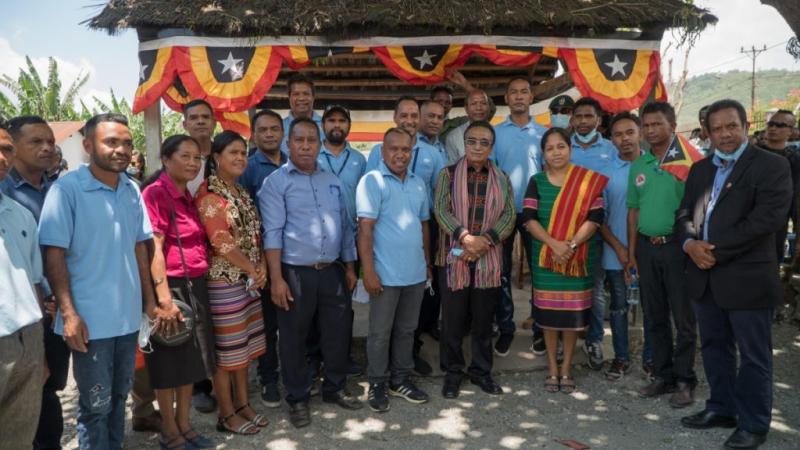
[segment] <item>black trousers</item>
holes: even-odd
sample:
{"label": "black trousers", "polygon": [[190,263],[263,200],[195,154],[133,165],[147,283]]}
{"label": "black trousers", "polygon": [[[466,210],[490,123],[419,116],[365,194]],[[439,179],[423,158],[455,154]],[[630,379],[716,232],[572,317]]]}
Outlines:
{"label": "black trousers", "polygon": [[279,375],[278,370],[279,366],[278,351],[278,332],[276,307],[272,302],[269,289],[264,289],[261,293],[262,309],[264,325],[264,331],[266,343],[266,353],[258,358],[258,374],[261,385],[274,384],[279,381]]}
{"label": "black trousers", "polygon": [[[415,335],[417,339],[422,332],[426,332],[438,328],[441,304],[440,293],[438,289],[438,275],[436,270],[433,274],[432,286],[435,288],[433,296],[427,288],[425,290],[420,311],[418,326]],[[432,264],[435,259],[438,247],[439,229],[437,222],[431,214],[431,220],[428,221],[430,236],[430,246],[429,257]]]}
{"label": "black trousers", "polygon": [[[637,243],[636,255],[639,272],[642,303],[648,329],[648,335],[652,342],[652,351],[655,376],[668,382],[681,381],[696,385],[696,377],[694,366],[697,336],[695,315],[688,297],[685,279],[685,256],[678,241],[673,241],[660,245],[653,245],[646,237],[639,235]],[[673,322],[677,333],[674,345],[672,327]]]}
{"label": "black trousers", "polygon": [[309,332],[313,326],[317,326],[320,332],[320,348],[322,353],[324,382],[322,387],[323,393],[336,393],[345,387],[352,312],[351,300],[346,289],[343,265],[334,264],[321,270],[306,267],[283,264],[282,269],[283,276],[291,291],[294,301],[289,303],[289,311],[277,309],[277,320],[280,337],[279,342],[283,383],[287,391],[287,402],[294,403],[308,400],[312,381],[307,358],[307,344]]}
{"label": "black trousers", "polygon": [[[753,433],[766,434],[770,427],[773,393],[772,380],[773,368],[771,332],[773,309],[739,310],[724,310],[714,302],[712,292],[708,288],[701,301],[694,303],[700,331],[702,355],[707,380],[710,387],[710,397],[706,403],[706,408],[721,415],[738,418],[738,427]],[[739,355],[738,371],[736,353],[737,348]]]}
{"label": "black trousers", "polygon": [[52,329],[52,319],[48,316],[44,322],[44,338],[45,356],[50,374],[43,387],[42,402],[38,426],[33,444],[34,450],[55,449],[61,449],[61,439],[63,431],[63,420],[62,407],[57,392],[64,389],[67,381],[70,353],[69,349],[62,337],[54,333]]}
{"label": "black trousers", "polygon": [[495,309],[501,295],[501,287],[482,289],[469,287],[455,291],[450,290],[447,286],[447,275],[446,268],[439,268],[439,289],[442,294],[442,326],[440,344],[440,363],[448,379],[461,379],[465,365],[462,347],[463,339],[468,329],[470,330],[472,359],[467,372],[470,377],[484,377],[490,375],[493,363],[492,334],[492,326]]}

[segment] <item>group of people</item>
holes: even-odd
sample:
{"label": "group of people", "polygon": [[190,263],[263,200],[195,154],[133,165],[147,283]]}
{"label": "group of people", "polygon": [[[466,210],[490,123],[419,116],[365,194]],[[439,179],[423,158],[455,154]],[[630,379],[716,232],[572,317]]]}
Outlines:
{"label": "group of people", "polygon": [[[418,355],[423,331],[439,340],[443,398],[457,398],[465,378],[490,396],[504,393],[492,376],[493,356],[507,356],[516,332],[510,278],[515,235],[519,233],[532,276],[532,352],[548,356],[544,391],[574,393],[573,358],[581,331],[589,367],[617,381],[630,372],[627,285],[640,284],[646,343],[641,360],[649,382],[638,391],[646,399],[670,393],[669,405],[678,409],[694,404],[697,327],[711,396],[702,411],[681,420],[689,428],[736,427],[726,446],[754,449],[765,440],[771,420],[772,382],[771,322],[781,296],[777,269],[789,218],[795,219],[796,163],[783,148],[797,119],[783,110],[768,121],[769,149],[748,144],[746,111],[739,103],[726,99],[708,106],[702,119],[708,156],[696,162],[688,143],[677,135],[674,108],[660,101],[644,105],[641,117],[624,111],[609,120],[606,139],[598,130],[604,113],[596,99],[559,96],[551,104],[552,127],[544,128],[529,114],[534,97],[530,80],[520,77],[508,81],[505,96],[510,116],[493,127],[494,105],[484,91],[468,87],[465,118],[449,118],[453,91],[439,86],[425,102],[406,96],[396,102],[393,126],[366,158],[349,144],[350,112],[340,105],[328,105],[321,116],[314,111],[314,82],[300,73],[288,80],[290,115],[261,110],[252,117],[252,144],[231,130],[214,135],[214,111],[203,99],[189,102],[183,110],[186,134],[167,137],[160,149],[161,170],[141,181],[128,171],[135,150],[125,116],[104,113],[88,120],[82,132],[89,163],[52,181],[47,175],[54,156],[53,132],[42,118],[15,117],[0,130],[0,434],[9,448],[59,448],[63,422],[57,391],[65,387],[70,356],[79,393],[78,432],[80,448],[123,448],[126,397],[133,390],[135,429],[159,429],[161,449],[211,448],[216,442],[192,428],[190,409],[218,413],[218,431],[253,436],[270,423],[248,401],[248,366],[257,360],[262,403],[270,408],[282,405],[278,382],[282,381],[291,424],[298,428],[310,425],[309,397],[321,391],[321,400],[351,411],[364,406],[346,387],[347,376],[361,372],[351,358],[352,298],[359,276],[369,297],[367,404],[376,413],[390,410],[390,395],[418,405],[430,397],[413,383],[412,373],[429,374],[432,367]],[[607,308],[615,357],[606,365],[602,349]],[[188,326],[190,337],[175,345],[167,339]],[[470,334],[472,361],[465,361],[461,341]],[[666,170],[665,163],[683,158],[685,171]],[[145,368],[136,368],[137,345],[144,354]]]}

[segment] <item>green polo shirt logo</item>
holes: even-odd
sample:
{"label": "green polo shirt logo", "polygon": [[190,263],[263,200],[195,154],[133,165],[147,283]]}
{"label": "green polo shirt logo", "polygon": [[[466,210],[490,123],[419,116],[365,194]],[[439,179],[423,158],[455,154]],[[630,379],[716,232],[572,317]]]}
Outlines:
{"label": "green polo shirt logo", "polygon": [[638,232],[652,237],[669,235],[673,233],[675,214],[683,196],[685,184],[666,171],[660,168],[658,159],[654,157],[652,153],[648,151],[632,164],[630,171],[626,204],[630,208],[639,209]]}

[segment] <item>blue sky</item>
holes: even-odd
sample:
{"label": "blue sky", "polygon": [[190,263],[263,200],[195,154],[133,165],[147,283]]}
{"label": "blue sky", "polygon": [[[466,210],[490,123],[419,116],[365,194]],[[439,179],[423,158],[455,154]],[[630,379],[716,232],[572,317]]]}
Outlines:
{"label": "blue sky", "polygon": [[[103,0],[11,0],[5,6],[0,19],[0,72],[16,77],[18,70],[24,63],[24,56],[29,55],[40,70],[45,72],[47,56],[57,57],[63,80],[72,80],[82,71],[91,73],[91,77],[81,98],[89,98],[94,95],[107,100],[110,87],[118,94],[130,99],[134,93],[138,76],[137,39],[135,32],[130,30],[116,36],[110,36],[103,32],[90,30],[79,23],[99,12],[97,5]],[[750,70],[750,60],[739,53],[740,47],[777,45],[758,58],[759,69],[777,68],[800,70],[800,64],[785,52],[783,43],[792,35],[788,26],[772,7],[762,5],[756,0],[699,0],[697,4],[708,8],[721,19],[719,24],[704,31],[692,52],[689,61],[690,76],[710,71]],[[682,56],[676,55],[674,71],[678,72],[682,67]],[[667,33],[664,45],[672,39]]]}

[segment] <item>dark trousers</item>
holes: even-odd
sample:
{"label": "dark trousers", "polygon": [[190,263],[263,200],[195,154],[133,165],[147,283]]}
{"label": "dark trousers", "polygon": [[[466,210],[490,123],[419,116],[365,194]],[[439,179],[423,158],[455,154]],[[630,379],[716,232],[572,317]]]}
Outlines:
{"label": "dark trousers", "polygon": [[278,337],[277,314],[277,308],[272,302],[269,290],[264,288],[261,296],[264,325],[264,331],[266,342],[266,353],[258,358],[258,374],[261,385],[276,384],[279,380]]}
{"label": "dark trousers", "polygon": [[525,254],[531,275],[533,272],[531,256],[532,237],[523,226],[521,214],[517,214],[516,223],[516,229],[503,243],[503,265],[501,277],[501,299],[496,303],[495,320],[501,334],[510,335],[514,334],[516,327],[513,319],[514,315],[514,307],[511,281],[512,277],[513,253],[513,248],[514,240],[517,230],[520,234]]}
{"label": "dark trousers", "polygon": [[45,383],[43,389],[41,407],[38,426],[33,444],[33,448],[37,450],[54,449],[61,449],[60,443],[63,430],[63,420],[62,407],[57,392],[65,388],[68,375],[70,351],[63,338],[52,331],[52,319],[48,315],[44,321],[44,343],[45,357],[50,374]]}
{"label": "dark trousers", "polygon": [[[429,289],[424,289],[424,293],[420,310],[418,325],[415,334],[416,341],[418,341],[417,351],[422,342],[418,339],[421,333],[439,328],[439,320],[441,304],[441,300],[437,282],[438,275],[434,270],[432,284],[434,291],[432,295]],[[431,215],[431,220],[428,221],[430,236],[429,257],[432,264],[435,259],[438,247],[439,229],[438,225],[435,219]]]}
{"label": "dark trousers", "polygon": [[463,339],[468,329],[470,330],[472,360],[467,372],[470,377],[484,377],[490,375],[493,363],[492,342],[492,331],[493,313],[501,296],[500,287],[483,289],[469,287],[455,291],[450,290],[447,286],[447,277],[446,268],[439,268],[440,290],[442,294],[442,326],[440,344],[440,353],[441,363],[448,379],[461,378],[465,365],[462,347]]}
{"label": "dark trousers", "polygon": [[336,393],[345,387],[352,312],[351,300],[346,289],[343,267],[339,264],[334,264],[321,270],[305,267],[282,264],[283,277],[289,286],[294,301],[290,302],[288,311],[277,309],[277,320],[280,337],[279,341],[283,383],[287,391],[287,401],[291,403],[307,401],[311,386],[311,380],[307,357],[307,343],[309,332],[313,326],[317,326],[320,332],[319,342],[324,365],[323,370],[324,382],[322,387],[323,393]]}
{"label": "dark trousers", "polygon": [[[688,297],[685,279],[685,256],[678,241],[673,241],[660,245],[654,245],[645,237],[640,235],[637,242],[636,255],[639,270],[642,304],[647,326],[648,337],[652,340],[652,351],[654,370],[654,375],[669,382],[680,381],[696,384],[696,375],[694,369],[694,363],[697,336],[695,315]],[[677,333],[673,347],[672,327],[673,322]]]}
{"label": "dark trousers", "polygon": [[[739,310],[724,310],[714,302],[712,292],[708,288],[700,301],[694,303],[700,331],[702,356],[707,380],[710,387],[710,397],[706,403],[706,408],[721,415],[738,418],[738,427],[753,433],[766,434],[770,428],[773,393],[772,383],[773,363],[771,330],[773,309]],[[739,354],[738,372],[736,353],[737,347]]]}

